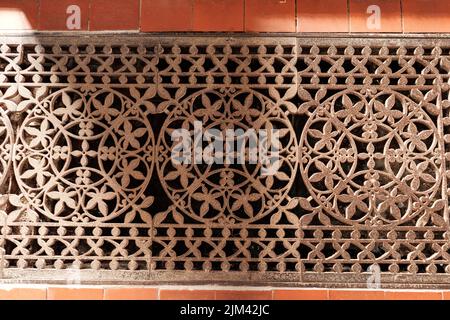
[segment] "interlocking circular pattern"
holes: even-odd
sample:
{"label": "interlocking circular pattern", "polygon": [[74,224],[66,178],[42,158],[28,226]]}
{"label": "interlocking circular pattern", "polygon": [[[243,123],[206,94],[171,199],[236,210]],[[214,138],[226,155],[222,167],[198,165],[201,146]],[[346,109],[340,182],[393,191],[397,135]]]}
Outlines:
{"label": "interlocking circular pattern", "polygon": [[434,199],[439,199],[443,169],[442,146],[440,146],[436,135],[437,129],[430,115],[420,106],[410,99],[398,93],[374,93],[370,91],[362,92],[341,92],[331,97],[313,111],[305,126],[301,137],[300,146],[302,157],[300,168],[303,180],[314,200],[331,215],[343,222],[352,224],[359,223],[372,225],[399,224],[411,219],[433,206]]}
{"label": "interlocking circular pattern", "polygon": [[[158,143],[158,174],[164,188],[169,197],[179,209],[195,219],[202,222],[215,221],[227,223],[247,223],[258,219],[275,210],[282,199],[286,196],[294,181],[297,167],[297,143],[294,131],[289,121],[279,105],[260,93],[253,91],[244,91],[223,88],[219,90],[208,89],[197,92],[184,100],[171,111],[162,128]],[[251,160],[247,157],[242,161],[238,161],[238,153],[225,153],[222,158],[225,163],[225,155],[234,154],[232,164],[222,164],[215,161],[198,163],[193,156],[195,152],[190,154],[191,163],[174,162],[170,155],[182,141],[172,140],[171,133],[178,129],[185,129],[193,139],[189,145],[194,151],[195,136],[193,137],[196,122],[201,123],[203,134],[216,130],[222,141],[226,141],[227,130],[244,133],[273,130],[279,133],[280,148],[268,152],[268,157],[277,156],[280,162],[276,164],[280,169],[273,175],[262,175],[263,162]],[[233,139],[234,151],[238,151],[238,140],[243,136],[238,134]],[[207,150],[208,144],[203,143],[203,151]],[[268,140],[261,139],[258,143],[265,144]],[[249,149],[246,145],[245,149],[248,156]]]}
{"label": "interlocking circular pattern", "polygon": [[101,90],[89,95],[70,89],[65,89],[54,93],[30,110],[18,131],[18,143],[13,153],[14,167],[20,189],[33,209],[54,220],[89,221],[107,221],[117,217],[139,201],[150,180],[153,166],[154,139],[150,124],[141,109],[128,98],[113,90]]}
{"label": "interlocking circular pattern", "polygon": [[11,147],[13,144],[14,139],[13,130],[10,122],[6,112],[2,109],[0,109],[0,170],[0,186],[5,186],[5,181],[7,177],[7,173],[10,168],[11,164]]}

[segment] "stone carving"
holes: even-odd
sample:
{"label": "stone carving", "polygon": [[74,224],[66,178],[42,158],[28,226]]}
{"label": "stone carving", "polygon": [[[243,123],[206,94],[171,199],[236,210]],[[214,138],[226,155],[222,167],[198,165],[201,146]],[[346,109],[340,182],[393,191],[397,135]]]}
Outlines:
{"label": "stone carving", "polygon": [[[356,39],[274,38],[165,38],[100,36],[83,40],[69,37],[2,38],[0,47],[0,249],[2,253],[2,277],[49,281],[61,278],[78,268],[81,282],[160,281],[249,281],[268,284],[292,281],[299,285],[364,286],[375,265],[380,272],[382,286],[445,285],[450,280],[448,195],[449,129],[449,64],[447,46],[425,39],[374,39],[364,43]],[[242,130],[275,128],[281,131],[280,169],[275,175],[262,176],[260,163],[196,163],[176,165],[170,159],[175,145],[170,133],[179,128],[192,131],[197,120],[206,128]]]}

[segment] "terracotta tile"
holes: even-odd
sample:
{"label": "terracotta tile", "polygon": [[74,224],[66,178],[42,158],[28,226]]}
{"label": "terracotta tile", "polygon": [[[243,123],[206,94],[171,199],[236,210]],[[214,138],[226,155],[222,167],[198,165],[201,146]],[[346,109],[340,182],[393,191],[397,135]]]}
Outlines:
{"label": "terracotta tile", "polygon": [[192,24],[193,0],[142,0],[141,15],[141,31],[165,32],[166,31],[188,31],[192,30]]}
{"label": "terracotta tile", "polygon": [[380,290],[329,290],[329,299],[332,300],[382,300],[385,298],[384,295],[384,291]]}
{"label": "terracotta tile", "polygon": [[272,291],[251,291],[253,290],[245,291],[229,291],[221,290],[216,292],[216,299],[219,300],[272,300]]}
{"label": "terracotta tile", "polygon": [[442,300],[442,292],[438,291],[404,291],[398,290],[396,291],[386,291],[385,294],[385,299],[390,300]]}
{"label": "terracotta tile", "polygon": [[450,291],[444,291],[442,292],[443,296],[443,300],[450,300]]}
{"label": "terracotta tile", "polygon": [[167,290],[161,289],[159,294],[160,296],[160,300],[215,300],[215,290]]}
{"label": "terracotta tile", "polygon": [[48,289],[47,296],[48,300],[103,300],[103,289],[91,288],[60,288],[50,287]]}
{"label": "terracotta tile", "polygon": [[[89,0],[60,0],[56,1],[52,0],[41,0],[40,11],[40,21],[39,30],[88,30],[89,5]],[[74,27],[73,13],[72,9],[79,10],[80,14],[79,19],[79,29]],[[78,8],[69,8],[72,6],[78,6]]]}
{"label": "terracotta tile", "polygon": [[246,0],[245,5],[245,31],[268,32],[295,32],[296,28],[295,0],[288,0],[284,1],[280,0]]}
{"label": "terracotta tile", "polygon": [[194,0],[193,31],[244,31],[244,0]]}
{"label": "terracotta tile", "polygon": [[405,0],[407,1],[402,1],[404,25],[404,32],[450,32],[450,1],[434,0]]}
{"label": "terracotta tile", "polygon": [[328,290],[324,289],[325,290],[310,290],[304,289],[306,290],[273,290],[273,299],[276,300],[328,300]]}
{"label": "terracotta tile", "polygon": [[104,298],[106,300],[158,300],[158,289],[154,288],[109,288],[105,289],[105,293]]}
{"label": "terracotta tile", "polygon": [[139,30],[139,24],[140,0],[91,0],[89,28],[91,30]]}
{"label": "terracotta tile", "polygon": [[335,0],[331,1],[327,0],[303,0],[298,1],[297,8],[298,11],[297,16],[298,19],[297,24],[297,32],[348,32],[349,30],[348,21],[347,0]]}
{"label": "terracotta tile", "polygon": [[0,289],[0,300],[46,300],[47,294],[46,289],[42,288],[43,289],[33,288],[14,288],[10,290],[6,289]]}
{"label": "terracotta tile", "polygon": [[402,32],[401,17],[401,9],[400,0],[350,0],[350,32]]}
{"label": "terracotta tile", "polygon": [[37,29],[38,25],[38,13],[39,5],[38,0],[0,0],[0,30],[24,30]]}

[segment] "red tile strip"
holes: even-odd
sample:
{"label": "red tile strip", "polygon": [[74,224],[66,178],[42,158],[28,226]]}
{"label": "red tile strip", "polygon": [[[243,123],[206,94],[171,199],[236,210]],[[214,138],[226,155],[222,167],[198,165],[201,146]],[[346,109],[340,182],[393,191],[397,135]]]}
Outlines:
{"label": "red tile strip", "polygon": [[236,290],[222,290],[187,288],[129,287],[124,286],[118,287],[104,287],[100,286],[86,287],[28,287],[0,287],[0,300],[103,300],[219,300],[444,300],[450,300],[450,290],[393,290],[387,289],[383,290],[363,289],[318,289],[306,288],[298,289],[294,288],[258,289],[244,290],[240,288]]}
{"label": "red tile strip", "polygon": [[146,32],[187,32],[191,31],[208,32],[359,32],[431,33],[433,32],[446,33],[450,32],[450,2],[438,0],[271,0],[126,0],[0,0],[0,30],[84,31],[113,30],[130,30]]}

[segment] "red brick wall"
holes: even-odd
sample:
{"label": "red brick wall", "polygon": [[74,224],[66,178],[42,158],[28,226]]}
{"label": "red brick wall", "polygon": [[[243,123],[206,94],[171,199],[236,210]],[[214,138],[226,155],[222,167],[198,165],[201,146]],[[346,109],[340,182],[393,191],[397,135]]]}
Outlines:
{"label": "red brick wall", "polygon": [[0,0],[0,30],[18,30],[29,29],[46,31],[77,30],[129,30],[147,32],[194,31],[205,32],[338,32],[450,32],[450,1],[434,0],[57,0]]}
{"label": "red brick wall", "polygon": [[283,289],[255,288],[250,290],[238,289],[240,290],[222,289],[216,290],[203,288],[197,289],[188,288],[126,287],[55,287],[36,286],[34,287],[13,287],[12,289],[0,287],[0,300],[6,299],[11,300],[126,300],[450,300],[450,291],[427,290],[417,291],[395,290],[360,290],[296,289]]}

